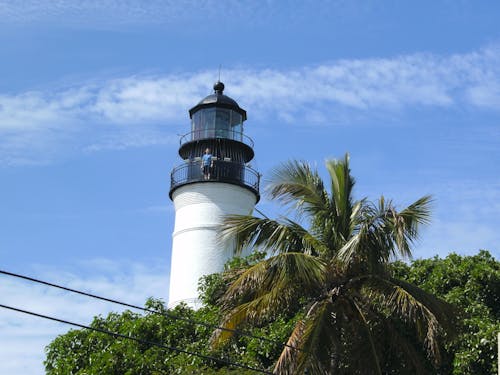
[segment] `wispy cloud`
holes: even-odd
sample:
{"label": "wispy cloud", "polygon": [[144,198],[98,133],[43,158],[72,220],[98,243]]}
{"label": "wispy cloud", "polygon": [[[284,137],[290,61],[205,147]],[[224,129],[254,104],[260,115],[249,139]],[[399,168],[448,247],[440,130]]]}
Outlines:
{"label": "wispy cloud", "polygon": [[[126,262],[118,262],[105,259],[95,259],[78,265],[78,269],[55,269],[44,266],[31,267],[30,275],[77,289],[143,306],[146,299],[151,296],[166,299],[168,287],[168,272],[165,265],[160,266],[154,262],[150,264],[141,264]],[[0,344],[3,349],[0,353],[0,374],[43,374],[44,347],[57,335],[67,331],[72,327],[1,309],[0,329],[1,333]],[[1,275],[0,286],[1,303],[84,324],[89,324],[94,315],[104,315],[111,311],[121,311],[120,306],[103,302]]]}
{"label": "wispy cloud", "polygon": [[148,25],[182,24],[186,19],[197,20],[217,19],[221,14],[230,19],[236,17],[249,17],[254,14],[265,15],[267,9],[275,9],[277,5],[264,1],[254,1],[250,2],[233,0],[223,2],[215,0],[190,0],[186,1],[160,0],[139,1],[135,0],[89,0],[85,1],[63,0],[46,1],[40,0],[23,0],[14,2],[6,0],[0,2],[0,15],[6,22],[21,24],[40,23],[56,21],[60,25],[89,28],[114,28],[137,24]]}
{"label": "wispy cloud", "polygon": [[132,131],[128,130],[124,131],[116,131],[112,134],[103,135],[100,139],[84,147],[84,151],[89,152],[93,152],[107,150],[122,150],[130,148],[141,147],[155,145],[178,145],[178,136],[173,134],[166,134],[160,131],[156,131],[151,129],[145,129],[141,131]]}
{"label": "wispy cloud", "polygon": [[[474,110],[500,110],[500,47],[494,46],[466,54],[446,56],[417,54],[385,58],[357,60],[341,60],[314,66],[283,70],[229,69],[225,71],[226,91],[251,113],[253,119],[270,121],[279,120],[292,123],[312,124],[319,123],[328,124],[328,119],[343,117],[347,123],[350,117],[363,116],[370,117],[412,109],[440,108],[450,110],[468,107]],[[0,146],[0,161],[30,159],[23,151],[37,149],[62,137],[73,138],[80,148],[90,151],[169,143],[176,132],[174,128],[187,121],[187,109],[212,90],[210,85],[215,73],[206,71],[169,75],[125,77],[51,92],[34,91],[0,96],[0,134],[3,140]]]}

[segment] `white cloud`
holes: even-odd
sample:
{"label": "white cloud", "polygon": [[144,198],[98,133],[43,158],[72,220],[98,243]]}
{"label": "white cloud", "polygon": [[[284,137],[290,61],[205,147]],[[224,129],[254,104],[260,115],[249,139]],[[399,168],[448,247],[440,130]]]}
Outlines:
{"label": "white cloud", "polygon": [[181,114],[185,116],[186,110],[199,100],[202,90],[210,80],[207,73],[198,73],[183,80],[176,76],[138,78],[134,77],[116,80],[106,83],[96,95],[95,101],[88,109],[107,120],[116,123],[136,124],[146,121],[169,121],[181,118]]}
{"label": "white cloud", "polygon": [[188,1],[158,0],[139,1],[135,0],[88,0],[84,1],[64,0],[45,1],[41,0],[33,0],[9,1],[0,1],[0,15],[7,23],[21,24],[44,23],[56,22],[60,25],[66,25],[83,28],[121,28],[128,25],[151,25],[180,24],[187,19],[206,19],[216,20],[222,13],[228,18],[249,16],[253,14],[266,15],[265,9],[274,6],[265,1],[255,2],[243,2],[234,0],[222,2],[215,0],[192,0]]}
{"label": "white cloud", "polygon": [[468,90],[469,99],[473,104],[478,106],[483,107],[494,109],[500,109],[500,84],[498,80],[490,83],[485,83],[473,87]]}
{"label": "white cloud", "polygon": [[131,148],[148,146],[153,145],[178,145],[179,140],[177,135],[169,134],[164,134],[158,131],[155,131],[146,129],[142,131],[117,131],[113,134],[102,136],[101,139],[91,144],[84,147],[85,151],[91,152],[107,150],[121,150]]}
{"label": "white cloud", "polygon": [[37,92],[29,92],[11,96],[4,95],[0,96],[0,131],[18,130],[21,131],[34,131],[42,129],[48,129],[60,127],[63,124],[76,119],[77,111],[77,106],[81,99],[77,98],[71,98],[71,92],[66,92],[57,96],[52,98],[48,94]]}
{"label": "white cloud", "polygon": [[[102,259],[96,259],[82,263],[71,269],[55,269],[40,265],[31,267],[30,276],[60,284],[72,288],[142,306],[148,297],[167,299],[168,281],[168,272],[165,266],[153,261],[149,264],[140,264]],[[3,349],[0,353],[0,373],[13,375],[36,374],[43,374],[44,347],[58,335],[67,331],[72,327],[0,308],[0,345]],[[95,315],[104,315],[111,311],[123,311],[123,307],[17,279],[0,275],[0,292],[2,304],[36,312],[87,325]]]}
{"label": "white cloud", "polygon": [[[226,92],[251,113],[253,119],[270,121],[279,120],[300,124],[328,123],[333,118],[356,118],[363,115],[370,117],[417,108],[441,108],[450,110],[468,107],[478,110],[500,110],[500,47],[491,47],[467,54],[444,56],[417,54],[386,58],[358,60],[341,60],[314,66],[283,70],[229,69],[225,71]],[[214,72],[203,71],[171,75],[125,77],[52,92],[29,92],[0,96],[0,132],[3,142],[0,146],[0,161],[30,160],[38,157],[25,154],[29,149],[32,155],[65,137],[65,144],[75,142],[78,148],[90,151],[170,143],[174,135],[173,128],[188,121],[187,110],[210,92]],[[56,153],[58,146],[50,148]]]}

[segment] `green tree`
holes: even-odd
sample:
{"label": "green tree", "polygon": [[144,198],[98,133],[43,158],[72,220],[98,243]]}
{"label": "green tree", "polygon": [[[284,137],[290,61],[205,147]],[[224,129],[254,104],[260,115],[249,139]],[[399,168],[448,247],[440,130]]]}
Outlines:
{"label": "green tree", "polygon": [[[437,258],[417,260],[409,264],[398,261],[390,265],[394,276],[416,285],[456,305],[462,311],[459,328],[459,339],[447,346],[448,351],[444,352],[443,365],[438,369],[430,369],[428,373],[464,375],[472,374],[483,375],[496,374],[495,347],[496,334],[500,329],[500,264],[485,250],[474,256],[460,256],[452,253],[444,259]],[[201,279],[201,296],[206,306],[195,312],[185,306],[179,306],[168,312],[161,301],[149,300],[145,307],[155,310],[155,314],[136,314],[126,311],[120,314],[112,313],[105,317],[95,317],[92,326],[150,341],[221,357],[254,367],[271,368],[278,358],[287,338],[302,315],[283,312],[271,322],[265,322],[248,330],[254,335],[271,339],[267,342],[259,338],[238,335],[223,350],[214,353],[207,350],[209,338],[213,331],[208,327],[177,320],[161,315],[174,314],[182,317],[215,324],[221,318],[217,301],[227,288],[228,275],[236,276],[264,258],[262,254],[255,254],[247,258],[234,258],[229,262],[225,273],[209,275]],[[47,348],[46,368],[49,375],[62,374],[142,374],[250,374],[255,372],[234,368],[148,345],[140,345],[131,341],[85,330],[72,330],[55,339]],[[387,374],[400,374],[411,373],[411,368],[401,369],[399,349],[385,353],[383,372]],[[373,325],[372,329],[376,330],[380,346],[386,345],[385,332],[379,332],[383,325]],[[412,339],[411,329],[400,325],[398,335]],[[426,354],[415,345],[416,354],[422,359]],[[308,301],[298,301],[296,310],[300,310]]]}
{"label": "green tree", "polygon": [[[48,375],[126,375],[201,374],[207,375],[224,374],[255,374],[255,371],[236,368],[188,354],[165,349],[154,345],[135,341],[85,329],[71,330],[52,341],[46,348],[45,368]],[[195,324],[194,321],[201,321],[212,325],[218,317],[215,309],[207,308],[194,311],[183,304],[168,312],[161,301],[149,299],[145,307],[156,312],[143,315],[127,311],[120,313],[111,313],[105,318],[98,316],[94,318],[91,327],[137,338],[141,340],[177,348],[199,354],[228,359],[235,362],[240,362],[236,357],[224,352],[211,352],[207,345],[212,329],[203,325]],[[172,318],[168,315],[181,316],[182,320]]]}
{"label": "green tree", "polygon": [[[128,310],[121,313],[111,313],[104,317],[98,316],[93,319],[91,327],[139,339],[150,343],[143,343],[86,329],[71,330],[53,340],[46,348],[45,368],[48,375],[66,375],[70,374],[87,375],[93,374],[108,375],[141,375],[182,374],[191,375],[255,374],[255,371],[159,347],[151,343],[173,347],[199,354],[213,357],[255,368],[266,369],[274,363],[293,327],[293,321],[281,318],[265,327],[252,329],[249,336],[240,333],[235,342],[219,350],[210,350],[209,340],[213,330],[220,318],[220,313],[215,301],[224,289],[223,273],[204,276],[200,281],[200,298],[205,302],[204,306],[196,311],[185,305],[179,305],[169,311],[161,300],[148,299],[145,306],[149,312],[145,314],[134,313]],[[249,266],[262,258],[263,254],[256,253],[246,258],[234,258],[226,264],[226,270],[230,270]]]}
{"label": "green tree", "polygon": [[[275,366],[275,372],[282,374],[336,374],[429,373],[427,356],[435,367],[439,366],[442,352],[441,339],[445,333],[452,331],[451,306],[409,283],[392,276],[389,266],[390,259],[399,257],[410,258],[412,242],[417,238],[419,225],[428,222],[430,197],[424,197],[398,212],[393,204],[382,197],[374,204],[365,199],[354,201],[352,195],[354,180],[350,173],[348,155],[342,160],[327,160],[326,165],[329,176],[329,192],[316,170],[306,163],[291,160],[275,170],[269,189],[271,199],[276,199],[297,214],[298,220],[286,218],[273,219],[248,216],[231,216],[227,218],[221,232],[222,236],[235,236],[238,250],[253,248],[268,251],[270,256],[247,268],[237,269],[227,275],[229,286],[220,299],[224,315],[221,325],[231,329],[264,324],[286,313],[300,315]],[[232,332],[217,330],[213,336],[213,344],[216,348],[230,341]]]}
{"label": "green tree", "polygon": [[475,256],[462,256],[452,253],[443,259],[436,257],[429,259],[416,260],[409,265],[402,262],[393,263],[394,272],[397,276],[411,283],[418,285],[423,289],[459,307],[461,311],[458,339],[449,345],[448,350],[452,356],[453,370],[449,372],[458,375],[484,375],[497,373],[497,335],[500,330],[500,263],[493,258],[489,252],[482,250]]}

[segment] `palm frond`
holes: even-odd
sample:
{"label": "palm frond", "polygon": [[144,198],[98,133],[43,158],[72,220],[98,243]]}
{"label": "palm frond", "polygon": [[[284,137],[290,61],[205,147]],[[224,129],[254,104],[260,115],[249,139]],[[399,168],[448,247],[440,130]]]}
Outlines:
{"label": "palm frond", "polygon": [[[325,273],[326,265],[320,258],[302,253],[282,253],[260,262],[243,271],[232,283],[221,299],[222,307],[226,311],[225,318],[221,326],[227,328],[234,327],[247,322],[259,322],[293,306],[299,297],[303,296],[307,297],[320,294],[325,281]],[[214,343],[220,343],[230,338],[233,333],[225,331],[218,331],[214,336]]]}
{"label": "palm frond", "polygon": [[404,289],[396,286],[390,299],[391,305],[393,305],[393,309],[406,318],[416,323],[417,329],[417,333],[420,339],[424,338],[424,344],[429,355],[434,359],[435,363],[440,363],[441,357],[437,339],[439,331],[439,324],[434,314],[423,304],[416,299]]}
{"label": "palm frond", "polygon": [[271,317],[279,312],[283,311],[289,307],[292,296],[292,290],[284,290],[273,289],[252,299],[248,302],[242,303],[238,305],[231,310],[226,312],[223,320],[219,325],[222,329],[216,329],[211,338],[211,343],[212,347],[218,347],[234,336],[234,330],[247,323],[251,323],[255,324]]}
{"label": "palm frond", "polygon": [[314,291],[318,292],[323,285],[325,280],[325,275],[326,265],[320,258],[306,254],[300,253],[282,253],[264,260],[245,270],[229,287],[222,299],[223,302],[236,301],[243,299],[248,300],[254,296],[263,295],[274,289],[282,291],[291,288],[296,289],[300,287],[304,293]]}
{"label": "palm frond", "polygon": [[353,235],[338,252],[338,258],[347,265],[363,262],[373,273],[384,269],[389,260],[400,257],[411,258],[411,248],[418,235],[419,226],[428,222],[430,197],[426,196],[420,199],[400,212],[396,211],[391,201],[386,201],[383,195],[376,204],[364,204],[358,210],[359,221]]}
{"label": "palm frond", "polygon": [[296,363],[304,361],[302,356],[307,355],[305,351],[301,349],[302,342],[305,326],[304,320],[300,319],[296,324],[292,332],[287,341],[285,346],[278,359],[273,372],[276,374],[285,375],[290,375],[298,373]]}
{"label": "palm frond", "polygon": [[368,339],[371,356],[373,360],[373,368],[376,370],[377,374],[381,375],[382,373],[380,366],[380,362],[375,346],[371,331],[370,326],[361,308],[358,304],[355,299],[349,297],[349,301],[353,307],[353,310],[357,312],[358,317],[358,321],[365,334],[365,337]]}
{"label": "palm frond", "polygon": [[232,239],[236,241],[236,252],[239,253],[247,248],[260,249],[274,253],[281,252],[302,252],[310,254],[317,254],[324,250],[324,245],[309,232],[299,224],[289,219],[284,219],[281,221],[242,215],[229,215],[224,218],[223,223],[219,230],[219,240],[222,242]]}
{"label": "palm frond", "polygon": [[225,342],[234,336],[234,330],[247,323],[258,324],[290,308],[291,301],[296,298],[296,292],[292,288],[284,289],[274,288],[256,296],[249,301],[241,303],[226,313],[223,320],[219,326],[227,329],[218,329],[212,334],[211,343],[213,347],[217,347]]}
{"label": "palm frond", "polygon": [[294,349],[289,347],[285,347],[278,360],[275,366],[274,372],[278,374],[301,374],[308,370],[310,374],[329,374],[332,365],[334,348],[342,345],[340,338],[339,328],[336,324],[336,318],[334,303],[332,299],[326,298],[314,303],[310,308],[305,318],[298,322],[287,344],[301,350]]}
{"label": "palm frond", "polygon": [[400,327],[396,327],[392,319],[391,318],[384,317],[378,320],[382,323],[382,330],[389,346],[387,349],[403,356],[404,359],[413,367],[415,374],[420,375],[428,374],[429,372],[425,365],[426,361],[421,351],[416,348],[408,338],[401,333]]}
{"label": "palm frond", "polygon": [[393,234],[393,238],[401,255],[407,258],[411,258],[411,246],[419,236],[418,230],[420,225],[427,224],[430,222],[430,207],[432,200],[431,196],[424,196],[398,213],[394,210],[390,209],[391,230]]}
{"label": "palm frond", "polygon": [[[416,286],[400,280],[394,279],[381,281],[384,289],[383,293],[389,296],[382,301],[391,311],[406,321],[411,323],[416,329],[417,336],[424,346],[428,354],[433,360],[436,365],[440,363],[441,357],[439,342],[439,337],[445,333],[451,338],[455,334],[454,319],[456,312],[453,306],[424,291]],[[390,294],[386,293],[390,290]]]}
{"label": "palm frond", "polygon": [[[364,373],[369,368],[378,371],[385,371],[381,366],[396,360],[401,361],[401,368],[412,366],[416,374],[421,375],[429,373],[426,363],[425,355],[414,346],[414,341],[405,334],[406,330],[401,331],[401,323],[399,317],[388,316],[385,310],[380,308],[380,295],[373,299],[374,294],[366,292],[364,288],[358,289],[361,285],[379,277],[373,277],[360,278],[354,281],[354,285],[350,285],[346,300],[350,300],[354,313],[349,313],[350,329],[349,337],[359,337],[352,344],[349,356],[349,366]],[[372,352],[371,356],[365,355]],[[373,364],[374,360],[379,363]]]}
{"label": "palm frond", "polygon": [[267,189],[271,199],[276,199],[297,212],[299,214],[304,213],[308,215],[314,216],[319,212],[323,212],[328,211],[329,207],[328,194],[324,187],[324,184],[317,171],[306,162],[302,162],[293,160],[295,161],[288,161],[272,171],[270,182]]}
{"label": "palm frond", "polygon": [[350,173],[349,162],[349,156],[347,153],[342,160],[327,160],[325,163],[330,176],[331,184],[331,201],[330,206],[336,217],[335,224],[335,229],[338,235],[342,235],[346,239],[350,236],[351,230],[351,216],[353,208],[352,191],[355,181]]}

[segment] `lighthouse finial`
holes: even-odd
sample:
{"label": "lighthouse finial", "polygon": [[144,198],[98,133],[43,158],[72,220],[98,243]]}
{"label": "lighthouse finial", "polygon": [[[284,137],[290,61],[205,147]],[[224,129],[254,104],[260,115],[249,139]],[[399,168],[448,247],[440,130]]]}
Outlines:
{"label": "lighthouse finial", "polygon": [[223,93],[224,87],[225,87],[223,83],[219,80],[214,84],[214,88],[215,92],[219,95],[222,95]]}

